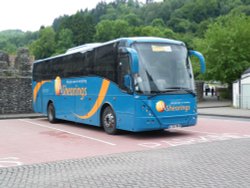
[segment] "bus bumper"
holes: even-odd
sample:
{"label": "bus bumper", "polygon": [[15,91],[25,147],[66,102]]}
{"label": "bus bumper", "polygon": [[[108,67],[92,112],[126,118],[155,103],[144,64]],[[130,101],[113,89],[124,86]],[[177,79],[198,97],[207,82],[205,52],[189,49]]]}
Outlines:
{"label": "bus bumper", "polygon": [[196,125],[197,121],[197,115],[195,114],[193,115],[177,116],[159,117],[161,118],[149,117],[141,117],[135,118],[135,123],[132,131],[136,132],[143,131],[159,130],[173,128],[185,127],[192,126]]}

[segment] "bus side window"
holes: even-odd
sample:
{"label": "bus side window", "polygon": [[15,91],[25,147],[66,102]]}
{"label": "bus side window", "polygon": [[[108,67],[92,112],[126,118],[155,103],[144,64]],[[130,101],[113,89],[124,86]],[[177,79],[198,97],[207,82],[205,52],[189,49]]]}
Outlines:
{"label": "bus side window", "polygon": [[33,66],[33,80],[37,82],[42,80],[42,73],[41,75],[42,70],[43,66],[42,68],[42,63],[34,63]]}
{"label": "bus side window", "polygon": [[94,50],[90,51],[89,51],[85,53],[84,64],[85,69],[85,73],[86,75],[84,76],[91,75],[93,75],[94,57]]}
{"label": "bus side window", "polygon": [[130,75],[131,73],[129,61],[129,56],[127,55],[122,55],[119,57],[118,70],[118,83],[121,89],[126,90],[127,90],[127,89],[124,84],[124,76],[126,75]]}
{"label": "bus side window", "polygon": [[103,77],[112,81],[115,81],[115,73],[116,53],[116,49],[114,48],[114,44],[109,44],[95,49],[95,58],[94,69],[94,73],[99,76]]}

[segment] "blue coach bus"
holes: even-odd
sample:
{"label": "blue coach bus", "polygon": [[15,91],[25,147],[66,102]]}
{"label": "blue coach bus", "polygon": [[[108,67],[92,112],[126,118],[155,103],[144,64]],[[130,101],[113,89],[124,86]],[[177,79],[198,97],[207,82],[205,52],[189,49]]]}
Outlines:
{"label": "blue coach bus", "polygon": [[159,130],[177,127],[184,127],[196,125],[197,120],[196,96],[192,66],[189,57],[193,55],[199,58],[201,68],[201,72],[205,72],[205,62],[203,57],[199,52],[188,50],[184,43],[179,41],[162,38],[148,37],[135,37],[131,38],[122,38],[104,43],[100,43],[88,44],[70,49],[64,54],[49,58],[38,60],[33,64],[33,80],[32,84],[33,92],[33,105],[34,111],[48,116],[48,120],[53,123],[60,119],[86,124],[103,127],[108,134],[116,134],[118,130],[124,130],[136,132],[143,131]]}

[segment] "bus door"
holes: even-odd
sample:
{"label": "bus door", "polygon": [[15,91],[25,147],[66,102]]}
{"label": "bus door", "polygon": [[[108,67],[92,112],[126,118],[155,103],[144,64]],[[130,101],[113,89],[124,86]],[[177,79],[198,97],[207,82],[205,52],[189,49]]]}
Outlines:
{"label": "bus door", "polygon": [[132,125],[134,124],[130,123],[127,122],[133,122],[134,114],[134,98],[132,88],[128,87],[125,83],[126,81],[126,77],[132,77],[130,63],[130,58],[128,54],[119,54],[118,61],[117,73],[118,73],[117,77],[118,79],[118,84],[122,92],[119,95],[116,100],[115,106],[116,112],[116,114],[119,119],[119,123],[116,128],[122,129],[131,130],[133,129]]}

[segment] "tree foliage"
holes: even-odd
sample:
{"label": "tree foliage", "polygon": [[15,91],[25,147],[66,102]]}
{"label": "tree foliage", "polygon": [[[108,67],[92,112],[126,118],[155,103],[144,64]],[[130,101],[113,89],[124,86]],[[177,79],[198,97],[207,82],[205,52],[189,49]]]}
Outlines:
{"label": "tree foliage", "polygon": [[214,23],[210,25],[208,30],[205,33],[204,39],[199,39],[196,43],[198,49],[204,53],[207,63],[207,68],[206,79],[211,80],[216,80],[220,81],[224,83],[231,83],[240,77],[241,73],[245,70],[250,67],[250,47],[249,43],[250,39],[250,17],[243,14],[233,14],[221,17]]}
{"label": "tree foliage", "polygon": [[72,15],[63,15],[55,19],[51,27],[41,27],[40,31],[32,32],[23,32],[19,30],[0,32],[0,50],[6,51],[10,53],[15,53],[19,47],[29,47],[36,59],[48,57],[55,54],[64,53],[68,48],[86,43],[106,41],[121,37],[138,36],[154,36],[170,38],[181,40],[185,42],[189,48],[195,48],[204,53],[207,63],[207,74],[202,77],[198,74],[199,67],[194,62],[194,69],[196,77],[201,79],[218,80],[227,83],[231,82],[238,78],[244,69],[250,66],[249,47],[249,25],[250,7],[249,0],[165,0],[162,2],[154,2],[146,4],[142,4],[137,0],[115,0],[109,3],[103,1],[99,2],[95,8],[91,10],[80,10]]}
{"label": "tree foliage", "polygon": [[58,34],[57,38],[56,47],[56,53],[58,54],[63,53],[68,49],[72,47],[73,47],[73,32],[69,29],[62,29]]}
{"label": "tree foliage", "polygon": [[52,27],[48,27],[46,28],[40,29],[39,34],[39,39],[33,42],[30,46],[31,51],[35,56],[38,60],[39,59],[45,58],[50,56],[50,55],[55,53],[55,49],[56,45],[55,40],[56,33],[54,31]]}
{"label": "tree foliage", "polygon": [[11,54],[15,54],[18,48],[25,46],[26,46],[38,38],[38,32],[23,32],[20,30],[8,30],[0,32],[0,50],[5,51]]}
{"label": "tree foliage", "polygon": [[97,24],[96,29],[95,40],[100,41],[105,41],[110,40],[116,38],[130,36],[131,34],[131,29],[127,21],[123,20],[103,20]]}
{"label": "tree foliage", "polygon": [[62,31],[60,30],[66,29],[70,30],[72,32],[73,38],[72,38],[74,46],[75,45],[80,45],[86,43],[92,42],[93,41],[93,37],[95,33],[95,26],[93,16],[86,10],[84,11],[79,11],[75,14],[70,16],[59,17],[58,19],[55,19],[52,28],[53,26],[54,31],[58,33]]}

